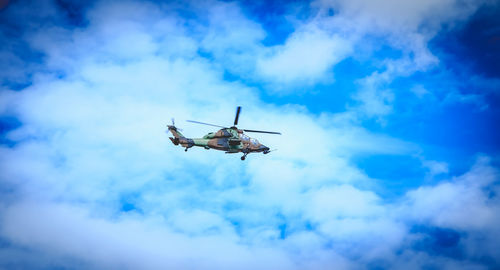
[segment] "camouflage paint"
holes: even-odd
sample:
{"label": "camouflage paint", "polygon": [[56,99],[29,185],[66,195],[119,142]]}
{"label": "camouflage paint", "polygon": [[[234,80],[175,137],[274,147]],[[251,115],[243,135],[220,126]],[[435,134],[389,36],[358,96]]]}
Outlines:
{"label": "camouflage paint", "polygon": [[267,155],[270,151],[268,147],[260,143],[255,139],[244,134],[244,131],[249,132],[253,132],[273,134],[282,134],[278,132],[275,132],[243,129],[236,128],[241,110],[240,106],[237,107],[234,123],[234,126],[227,128],[222,126],[191,120],[186,120],[189,122],[218,127],[223,128],[214,133],[212,132],[207,134],[202,138],[187,138],[182,135],[175,126],[174,118],[172,121],[172,125],[167,125],[169,130],[175,137],[169,137],[172,142],[176,145],[180,145],[185,148],[185,151],[194,146],[203,147],[206,149],[212,149],[224,151],[227,153],[236,153],[241,152],[244,154],[241,158],[243,161],[249,153],[256,152],[261,152]]}
{"label": "camouflage paint", "polygon": [[203,138],[187,138],[173,125],[168,125],[168,130],[172,133],[174,137],[169,137],[174,145],[180,145],[186,148],[186,150],[194,146],[202,147],[206,149],[212,149],[224,151],[227,153],[235,153],[242,152],[245,156],[250,153],[257,152],[262,152],[266,154],[270,152],[268,147],[260,143],[255,139],[248,136],[241,130],[235,127],[219,129],[219,131],[206,134]]}

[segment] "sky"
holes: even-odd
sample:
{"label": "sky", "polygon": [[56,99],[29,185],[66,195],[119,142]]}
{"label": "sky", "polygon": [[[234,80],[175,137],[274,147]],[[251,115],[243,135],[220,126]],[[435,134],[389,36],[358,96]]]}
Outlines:
{"label": "sky", "polygon": [[[500,2],[489,0],[422,0],[208,1],[0,0],[0,269],[500,269],[500,68]],[[170,143],[166,126],[173,118],[187,137],[198,138],[215,129],[185,122],[189,119],[227,126],[232,124],[237,106],[242,106],[239,128],[279,131],[283,135],[249,134],[276,151],[266,155],[252,153],[242,162],[239,155],[200,148],[183,149]]]}

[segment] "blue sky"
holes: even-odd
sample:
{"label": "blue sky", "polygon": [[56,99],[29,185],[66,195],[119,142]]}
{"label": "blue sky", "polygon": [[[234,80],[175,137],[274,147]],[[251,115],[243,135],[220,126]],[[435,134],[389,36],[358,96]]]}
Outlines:
{"label": "blue sky", "polygon": [[[500,267],[499,139],[500,90],[500,5],[495,1],[418,1],[368,0],[267,1],[46,1],[2,1],[0,16],[0,268],[13,269],[343,269],[491,269]],[[223,125],[231,125],[237,105],[244,107],[238,125],[243,128],[281,131],[281,136],[261,134],[255,137],[275,151],[268,155],[252,154],[242,163],[238,156],[212,150],[190,149],[187,153],[171,144],[165,129],[172,116],[187,137],[200,137],[214,129],[184,122],[191,119]]]}

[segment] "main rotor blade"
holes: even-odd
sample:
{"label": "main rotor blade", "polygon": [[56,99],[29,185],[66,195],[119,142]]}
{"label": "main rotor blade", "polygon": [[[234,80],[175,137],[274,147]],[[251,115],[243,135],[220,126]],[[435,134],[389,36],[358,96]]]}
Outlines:
{"label": "main rotor blade", "polygon": [[202,122],[190,120],[185,120],[188,122],[200,124],[211,126],[223,128],[228,128],[226,127],[221,126],[212,124]]}
{"label": "main rotor blade", "polygon": [[239,115],[241,110],[241,106],[238,106],[237,109],[235,118],[234,125],[235,127],[238,123]]}
{"label": "main rotor blade", "polygon": [[281,135],[281,133],[280,132],[276,132],[264,131],[254,130],[242,129],[243,131],[248,132],[260,133],[275,134]]}

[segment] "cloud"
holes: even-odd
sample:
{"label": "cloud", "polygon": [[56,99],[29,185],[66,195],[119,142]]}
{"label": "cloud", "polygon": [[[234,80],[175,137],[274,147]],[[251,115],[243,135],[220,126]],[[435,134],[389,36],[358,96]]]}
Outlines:
{"label": "cloud", "polygon": [[293,33],[282,46],[275,46],[268,55],[258,60],[257,65],[257,73],[267,80],[269,80],[277,84],[303,84],[308,85],[324,80],[331,80],[332,75],[328,72],[331,67],[342,60],[351,53],[352,47],[348,41],[336,35],[332,35],[314,27],[307,25],[304,29],[300,29]]}
{"label": "cloud", "polygon": [[[29,247],[37,247],[38,251],[54,259],[56,263],[67,256],[76,257],[92,267],[103,268],[109,267],[142,268],[155,269],[164,267],[181,268],[198,268],[213,269],[217,268],[228,269],[234,268],[247,269],[258,267],[270,269],[282,266],[290,265],[283,253],[266,248],[252,250],[238,244],[223,236],[201,236],[197,238],[192,238],[166,229],[161,217],[154,217],[150,219],[121,217],[114,221],[104,220],[90,217],[88,212],[81,208],[60,204],[44,204],[25,202],[11,207],[5,211],[3,216],[6,221],[2,227],[3,234],[9,235],[10,239],[21,245]],[[258,256],[261,260],[255,262],[254,257]],[[50,262],[43,262],[48,266]]]}
{"label": "cloud", "polygon": [[444,182],[434,186],[421,187],[407,194],[407,207],[402,211],[407,211],[409,218],[418,222],[438,227],[452,229],[462,234],[459,245],[466,258],[479,262],[485,258],[498,264],[498,254],[492,251],[498,247],[499,229],[494,225],[499,219],[498,211],[500,206],[497,195],[499,178],[498,170],[489,165],[490,161],[488,157],[480,156],[470,171],[450,181]]}
{"label": "cloud", "polygon": [[[55,23],[34,29],[18,40],[44,55],[41,67],[34,71],[14,70],[20,78],[30,77],[25,73],[33,72],[32,83],[18,91],[5,83],[0,94],[0,114],[18,119],[21,125],[1,135],[13,144],[0,146],[0,237],[2,254],[1,267],[133,268],[216,269],[300,269],[390,267],[419,268],[426,267],[497,266],[499,259],[496,254],[499,232],[493,225],[498,218],[498,173],[487,158],[480,158],[468,173],[436,184],[417,188],[391,202],[373,190],[373,180],[355,164],[355,157],[380,154],[411,156],[421,151],[418,145],[363,128],[357,120],[359,110],[370,116],[390,114],[393,95],[390,90],[382,91],[395,75],[387,71],[374,73],[358,83],[366,91],[358,94],[361,107],[334,114],[314,115],[300,106],[267,104],[253,83],[262,79],[263,88],[278,82],[295,86],[318,83],[330,75],[331,67],[352,53],[352,38],[333,33],[318,22],[300,27],[283,44],[265,48],[260,41],[267,35],[259,24],[246,17],[238,4],[213,2],[199,9],[191,8],[202,19],[187,19],[176,6],[129,1],[123,2],[99,1],[85,13],[86,26],[71,27]],[[231,125],[236,104],[244,106],[239,124],[243,127],[282,131],[283,136],[259,135],[262,143],[279,150],[269,155],[251,156],[243,163],[235,156],[202,149],[190,149],[187,153],[172,145],[165,134],[165,125],[174,116],[186,135],[195,137],[213,129],[184,124],[185,118]],[[435,230],[450,230],[460,236],[454,245],[465,253],[460,259],[418,248],[437,239]],[[447,172],[446,163],[426,161],[431,174]],[[228,81],[223,74],[228,70],[237,74],[249,72],[240,79]],[[30,12],[21,6],[14,6],[8,12]],[[491,237],[482,248],[478,245],[485,236]],[[248,60],[249,66],[238,66]],[[416,19],[408,18],[408,26]]]}
{"label": "cloud", "polygon": [[427,90],[426,90],[424,86],[420,85],[415,85],[409,90],[413,93],[419,98],[423,98],[424,96],[429,94],[430,92]]}
{"label": "cloud", "polygon": [[[382,54],[382,59],[379,64],[375,65],[376,71],[365,77],[359,79],[360,85],[358,93],[354,94],[354,99],[360,102],[359,107],[360,119],[376,117],[383,124],[382,118],[392,112],[392,105],[398,95],[387,87],[397,78],[408,76],[416,72],[428,70],[439,66],[439,60],[430,50],[428,44],[431,39],[444,29],[451,29],[472,15],[483,3],[475,1],[421,1],[417,3],[410,1],[361,1],[315,1],[310,4],[318,12],[306,25],[316,25],[332,36],[342,36],[342,40],[347,40],[350,49],[334,62],[329,63],[330,68],[335,64],[349,57],[364,59],[354,54],[359,51],[364,51],[368,59],[377,59],[380,54],[380,47],[376,45],[381,41],[392,50],[396,52],[396,56]],[[366,65],[372,64],[365,60]]]}
{"label": "cloud", "polygon": [[260,44],[265,37],[266,33],[259,24],[245,17],[240,8],[236,3],[218,3],[214,5],[207,6],[208,12],[208,25],[205,26],[203,36],[201,40],[201,49],[210,53],[213,58],[231,72],[239,75],[245,78],[252,77],[247,74],[252,74],[255,67],[255,61],[256,55],[262,54],[263,46]]}
{"label": "cloud", "polygon": [[434,177],[433,176],[449,172],[448,164],[444,162],[441,162],[429,160],[425,160],[423,161],[422,162],[423,166],[429,169],[429,173],[430,177]]}
{"label": "cloud", "polygon": [[[245,193],[231,197],[236,203],[233,211],[222,211],[216,207],[212,213],[199,209],[167,214],[173,203],[182,204],[182,200],[168,199],[174,192],[167,192],[156,198],[152,213],[145,208],[144,214],[132,212],[120,213],[111,219],[101,211],[89,211],[89,205],[33,201],[18,201],[3,208],[1,234],[16,246],[28,247],[40,256],[50,258],[58,264],[64,264],[67,256],[97,267],[126,267],[156,268],[168,265],[175,267],[230,268],[261,267],[293,269],[313,265],[313,261],[322,260],[327,265],[346,267],[382,260],[385,265],[402,265],[419,268],[428,265],[456,265],[453,260],[430,253],[426,250],[413,250],[408,244],[418,245],[423,237],[440,237],[429,231],[412,232],[408,226],[415,223],[455,230],[466,235],[456,244],[465,252],[466,264],[477,264],[482,257],[486,256],[493,260],[498,260],[494,251],[497,244],[498,230],[494,225],[498,215],[498,202],[496,197],[490,198],[484,189],[498,182],[498,172],[488,165],[488,161],[481,158],[471,171],[459,177],[434,186],[424,187],[408,193],[404,204],[384,204],[376,194],[347,185],[333,186],[310,191],[302,199],[300,191],[289,194],[306,204],[299,204],[299,211],[292,213],[286,211],[276,221],[269,200],[259,195],[260,202],[252,200],[256,195]],[[212,208],[218,204],[203,193],[197,193],[203,198],[205,207]],[[218,190],[218,196],[227,201],[228,190]],[[284,232],[280,232],[280,220],[286,224]],[[152,196],[151,191],[141,190],[145,197]],[[297,252],[300,256],[293,259],[290,255]],[[395,256],[402,248],[405,255]],[[239,222],[236,227],[227,219]],[[457,201],[456,193],[461,194],[461,199]],[[283,204],[294,205],[291,200]],[[485,232],[490,240],[485,242]],[[262,259],[255,262],[256,255]],[[304,227],[303,222],[311,224]]]}
{"label": "cloud", "polygon": [[362,79],[358,82],[361,86],[360,90],[355,94],[354,99],[359,101],[361,103],[358,108],[360,112],[364,115],[371,117],[377,116],[378,117],[386,115],[392,112],[392,103],[394,100],[394,94],[392,90],[387,88],[381,88],[390,82],[389,76],[387,72],[382,73],[374,72],[373,74],[367,77]]}
{"label": "cloud", "polygon": [[[408,194],[413,210],[412,214],[419,219],[430,219],[432,224],[439,226],[457,229],[462,229],[473,228],[477,226],[488,226],[491,222],[490,218],[495,218],[496,214],[489,212],[496,209],[496,197],[489,198],[487,191],[482,189],[496,188],[498,177],[498,172],[493,168],[488,165],[489,161],[487,157],[480,157],[477,162],[470,171],[454,180],[454,182],[445,182],[433,187],[422,187]],[[476,217],[472,220],[470,216]]]}

